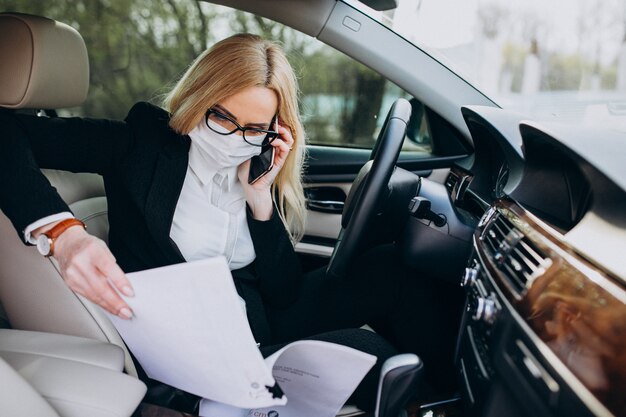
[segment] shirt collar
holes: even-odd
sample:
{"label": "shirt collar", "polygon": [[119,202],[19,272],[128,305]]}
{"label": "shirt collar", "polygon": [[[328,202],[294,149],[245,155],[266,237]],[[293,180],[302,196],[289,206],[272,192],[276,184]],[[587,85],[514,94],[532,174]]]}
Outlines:
{"label": "shirt collar", "polygon": [[200,182],[202,186],[206,186],[216,179],[218,184],[222,181],[220,177],[224,177],[224,179],[227,191],[230,191],[238,180],[237,171],[238,167],[232,167],[218,171],[215,167],[216,163],[211,156],[198,147],[192,140],[189,152],[189,166]]}

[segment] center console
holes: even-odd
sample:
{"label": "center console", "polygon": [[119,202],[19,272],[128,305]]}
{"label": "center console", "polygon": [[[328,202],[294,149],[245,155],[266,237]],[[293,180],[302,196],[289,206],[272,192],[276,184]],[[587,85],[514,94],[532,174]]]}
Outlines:
{"label": "center console", "polygon": [[473,416],[561,416],[624,415],[624,400],[614,395],[625,379],[623,370],[612,369],[609,362],[618,360],[608,352],[619,343],[606,327],[599,327],[594,318],[599,311],[613,311],[616,318],[624,312],[623,290],[611,285],[609,278],[581,259],[546,226],[512,201],[497,201],[483,216],[474,235],[472,252],[461,280],[467,294],[465,308],[457,346],[456,363],[466,414]]}

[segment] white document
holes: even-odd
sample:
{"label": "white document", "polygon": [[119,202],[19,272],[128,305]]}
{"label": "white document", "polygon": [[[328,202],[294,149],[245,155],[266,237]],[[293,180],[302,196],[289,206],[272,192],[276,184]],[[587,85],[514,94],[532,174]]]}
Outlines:
{"label": "white document", "polygon": [[199,414],[203,417],[241,417],[256,416],[279,417],[335,417],[348,398],[365,375],[376,362],[376,357],[345,346],[321,341],[306,340],[292,343],[265,359],[268,368],[272,368],[273,376],[288,398],[287,405],[252,409],[243,409],[207,400],[202,400]]}
{"label": "white document", "polygon": [[[253,409],[271,416],[268,411],[275,410],[282,417],[333,417],[376,361],[376,357],[344,346],[318,341],[300,341],[292,343],[264,360],[258,349],[239,299],[225,258],[217,257],[198,261],[127,274],[135,292],[135,297],[124,299],[133,308],[134,318],[129,321],[109,315],[121,336],[149,377],[210,400],[203,400],[201,407],[207,417],[246,416]],[[284,393],[282,397],[276,399],[267,387],[273,387],[277,380]]]}
{"label": "white document", "polygon": [[241,305],[225,258],[217,257],[205,260],[180,264],[127,274],[135,293],[135,297],[124,299],[133,308],[134,318],[129,321],[110,315],[112,321],[123,339],[149,377],[197,395],[241,407],[261,407],[286,403],[286,398],[274,399],[265,386],[273,386],[275,382],[257,347]]}

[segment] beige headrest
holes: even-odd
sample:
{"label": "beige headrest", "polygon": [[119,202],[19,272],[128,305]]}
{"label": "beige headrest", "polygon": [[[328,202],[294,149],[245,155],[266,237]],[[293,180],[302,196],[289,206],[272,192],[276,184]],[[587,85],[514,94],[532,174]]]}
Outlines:
{"label": "beige headrest", "polygon": [[0,13],[0,106],[11,108],[32,108],[51,109],[69,107],[80,105],[86,98],[89,85],[89,66],[86,46],[80,34],[68,25],[42,17],[16,13]]}

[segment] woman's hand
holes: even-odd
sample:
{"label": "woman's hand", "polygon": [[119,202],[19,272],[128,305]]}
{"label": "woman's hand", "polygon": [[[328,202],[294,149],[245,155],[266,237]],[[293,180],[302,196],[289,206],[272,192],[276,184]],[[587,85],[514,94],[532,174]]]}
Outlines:
{"label": "woman's hand", "polygon": [[[131,285],[108,248],[103,241],[89,234],[81,227],[70,227],[57,238],[54,245],[54,257],[58,262],[63,279],[71,290],[79,294],[113,314],[125,319],[130,319],[132,315],[132,310],[121,298],[114,289],[114,287],[121,291],[126,296],[134,296]],[[36,231],[40,233],[46,229],[40,228]]]}
{"label": "woman's hand", "polygon": [[248,184],[248,178],[250,167],[250,160],[241,164],[238,170],[238,177],[244,188],[247,202],[251,209],[254,218],[258,220],[269,220],[272,214],[273,206],[271,194],[271,186],[280,171],[284,165],[294,143],[294,140],[290,130],[277,123],[278,138],[271,143],[274,148],[274,163],[272,169],[260,178],[253,184]]}

